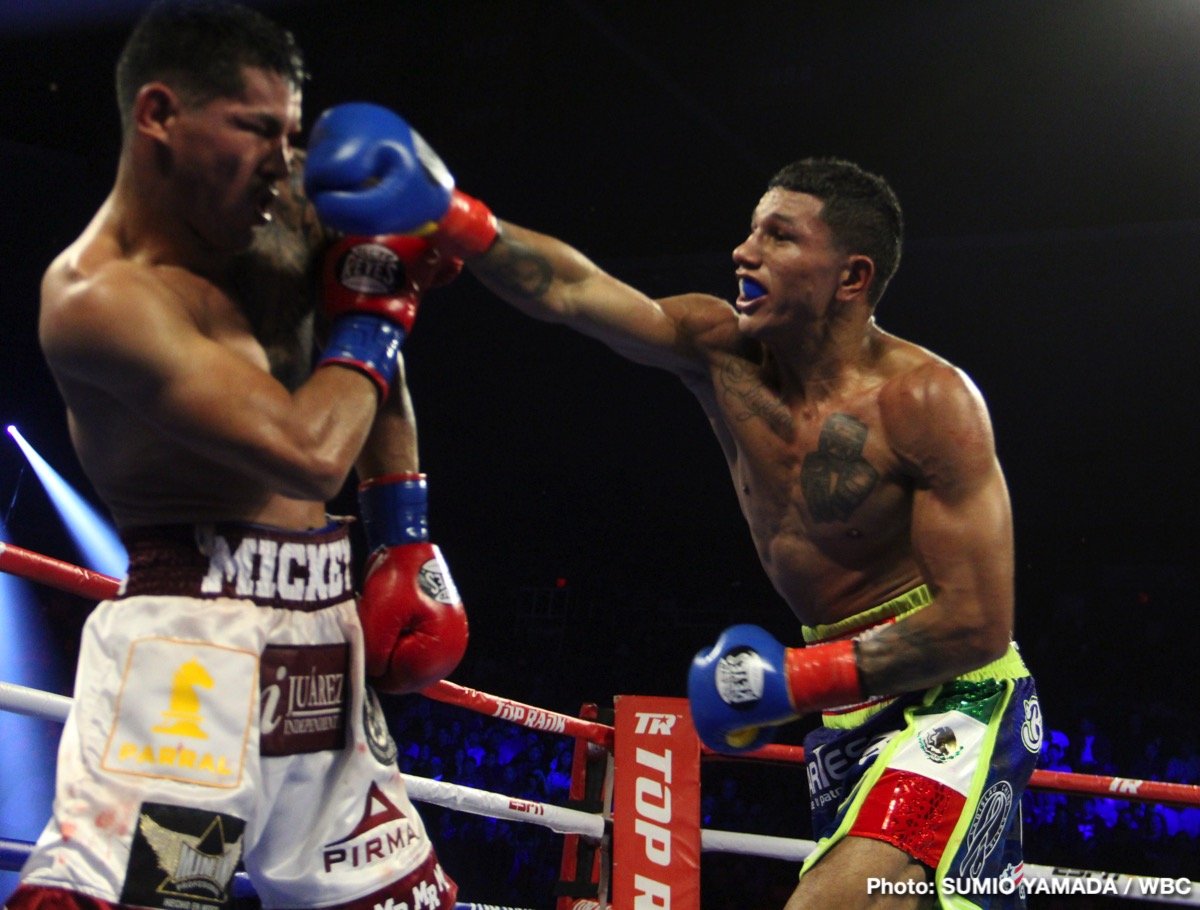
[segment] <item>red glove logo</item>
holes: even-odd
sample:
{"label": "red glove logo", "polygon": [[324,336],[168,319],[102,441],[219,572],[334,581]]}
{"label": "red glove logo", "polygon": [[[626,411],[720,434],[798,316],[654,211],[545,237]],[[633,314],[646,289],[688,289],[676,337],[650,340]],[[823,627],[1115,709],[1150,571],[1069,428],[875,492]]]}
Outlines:
{"label": "red glove logo", "polygon": [[459,604],[461,599],[445,564],[437,558],[431,558],[419,568],[417,580],[420,588],[430,598],[441,603],[449,605]]}
{"label": "red glove logo", "polygon": [[[394,295],[408,288],[408,278],[403,261],[394,249],[379,243],[363,242],[349,246],[339,258],[335,267],[336,279],[342,286],[359,293],[371,295]],[[411,238],[414,244],[413,255],[417,255],[425,242]]]}

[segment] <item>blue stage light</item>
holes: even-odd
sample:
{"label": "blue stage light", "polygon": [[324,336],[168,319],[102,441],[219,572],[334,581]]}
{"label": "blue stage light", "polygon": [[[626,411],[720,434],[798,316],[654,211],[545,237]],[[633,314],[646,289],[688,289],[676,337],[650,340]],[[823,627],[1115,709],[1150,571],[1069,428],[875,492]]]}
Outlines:
{"label": "blue stage light", "polygon": [[88,568],[120,578],[125,576],[128,565],[128,556],[112,525],[76,491],[65,480],[24,438],[15,426],[9,425],[6,430],[19,446],[37,475],[79,550],[83,562]]}

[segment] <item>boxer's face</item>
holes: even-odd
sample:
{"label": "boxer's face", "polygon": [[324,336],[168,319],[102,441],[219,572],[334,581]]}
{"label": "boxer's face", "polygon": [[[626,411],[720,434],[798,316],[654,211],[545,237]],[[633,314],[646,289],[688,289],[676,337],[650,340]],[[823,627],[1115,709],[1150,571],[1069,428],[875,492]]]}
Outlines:
{"label": "boxer's face", "polygon": [[764,195],[753,213],[749,236],[732,252],[738,278],[743,283],[736,304],[739,328],[748,335],[765,340],[780,329],[794,330],[797,325],[806,325],[824,316],[836,292],[847,258],[835,245],[831,231],[821,218],[822,201],[810,195],[774,187]]}
{"label": "boxer's face", "polygon": [[253,228],[270,220],[272,205],[281,181],[288,175],[292,157],[292,140],[300,128],[300,92],[280,74],[255,68],[245,68],[243,94],[230,98],[217,98],[201,106],[181,110],[172,143],[181,195],[189,224],[205,243],[218,249],[241,250],[250,244]]}

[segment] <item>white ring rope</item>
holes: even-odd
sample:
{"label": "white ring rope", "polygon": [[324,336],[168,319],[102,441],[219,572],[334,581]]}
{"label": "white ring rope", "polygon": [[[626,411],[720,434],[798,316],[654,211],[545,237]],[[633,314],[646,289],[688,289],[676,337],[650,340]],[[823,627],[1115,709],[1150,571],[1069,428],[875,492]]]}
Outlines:
{"label": "white ring rope", "polygon": [[39,717],[63,723],[66,719],[72,703],[71,698],[7,682],[0,681],[0,709],[29,716]]}
{"label": "white ring rope", "polygon": [[713,829],[701,829],[701,849],[705,852],[713,852],[750,855],[793,862],[803,862],[816,846],[814,841]]}
{"label": "white ring rope", "polygon": [[403,778],[412,799],[468,813],[542,825],[560,834],[575,834],[598,839],[604,837],[606,820],[600,815],[562,807],[530,801],[451,783],[403,774]]}

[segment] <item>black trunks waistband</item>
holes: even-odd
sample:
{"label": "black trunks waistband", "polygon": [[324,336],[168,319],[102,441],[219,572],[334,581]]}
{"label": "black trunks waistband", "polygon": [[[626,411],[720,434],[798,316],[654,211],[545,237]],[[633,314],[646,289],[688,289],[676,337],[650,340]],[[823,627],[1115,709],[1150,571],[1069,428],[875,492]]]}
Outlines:
{"label": "black trunks waistband", "polygon": [[353,584],[349,525],[341,522],[313,531],[296,531],[250,524],[223,523],[215,524],[150,526],[123,530],[120,535],[129,555],[129,571],[117,598],[147,595],[170,595],[203,598],[231,598],[248,600],[260,606],[315,611],[344,601],[353,595]]}

